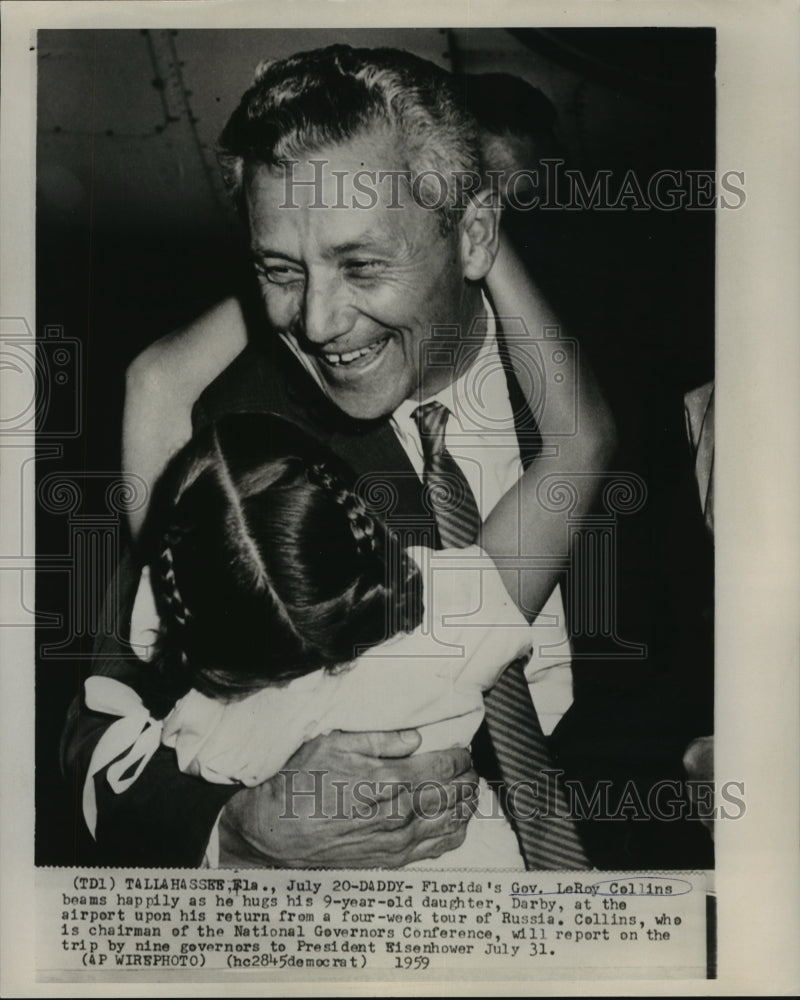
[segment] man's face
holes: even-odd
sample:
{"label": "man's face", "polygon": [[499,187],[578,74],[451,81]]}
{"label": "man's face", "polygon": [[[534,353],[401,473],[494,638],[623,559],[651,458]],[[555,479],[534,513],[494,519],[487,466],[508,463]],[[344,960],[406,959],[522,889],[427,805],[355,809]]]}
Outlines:
{"label": "man's face", "polygon": [[[363,420],[390,414],[405,399],[438,391],[450,378],[443,368],[421,370],[421,346],[435,326],[470,325],[476,293],[465,284],[459,251],[459,232],[442,235],[438,214],[417,204],[405,182],[393,188],[389,178],[368,177],[363,171],[403,170],[402,158],[389,135],[375,132],[309,155],[309,160],[326,161],[324,167],[301,160],[288,175],[260,164],[247,169],[245,183],[251,244],[269,321],[278,332],[293,339],[312,364],[331,400],[345,413]],[[318,179],[318,186],[300,183]]]}

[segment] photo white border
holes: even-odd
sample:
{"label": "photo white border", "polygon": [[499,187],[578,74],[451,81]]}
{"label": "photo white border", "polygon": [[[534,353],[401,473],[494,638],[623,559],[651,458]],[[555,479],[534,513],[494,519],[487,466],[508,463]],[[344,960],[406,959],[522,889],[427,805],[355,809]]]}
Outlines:
{"label": "photo white border", "polygon": [[[661,995],[792,994],[800,987],[798,886],[800,882],[799,741],[800,455],[798,380],[800,373],[800,236],[800,154],[800,14],[795,0],[718,0],[714,2],[595,0],[418,3],[407,0],[387,18],[385,5],[342,0],[248,2],[205,0],[67,3],[2,1],[2,37],[0,317],[23,316],[34,327],[34,245],[36,53],[32,49],[36,28],[342,27],[715,26],[718,32],[718,170],[744,170],[747,201],[741,210],[718,213],[717,270],[717,430],[715,503],[717,594],[717,778],[745,782],[746,817],[717,827],[718,980],[690,982],[590,982],[469,984],[391,983],[385,995],[496,993],[510,995]],[[29,628],[0,629],[3,793],[0,946],[3,996],[74,996],[76,985],[37,984],[34,979],[33,748],[33,637]],[[332,980],[330,984],[232,984],[230,995],[368,995],[382,991],[373,984]],[[153,996],[155,985],[100,985],[81,984],[86,995]],[[224,985],[160,985],[162,996],[204,996],[227,992]],[[1,553],[21,519],[5,511]],[[14,484],[3,479],[1,499],[14,495]],[[13,382],[5,380],[1,391],[13,392]],[[27,537],[24,551],[33,551],[33,537]]]}

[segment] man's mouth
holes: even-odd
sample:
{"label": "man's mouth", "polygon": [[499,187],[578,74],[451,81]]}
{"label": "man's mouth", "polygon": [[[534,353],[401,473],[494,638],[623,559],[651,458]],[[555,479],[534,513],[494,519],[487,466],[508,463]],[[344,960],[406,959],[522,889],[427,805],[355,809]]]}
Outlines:
{"label": "man's mouth", "polygon": [[331,366],[339,368],[364,367],[372,362],[384,349],[390,338],[386,336],[364,347],[350,351],[337,353],[328,351],[321,352],[320,355],[325,362]]}

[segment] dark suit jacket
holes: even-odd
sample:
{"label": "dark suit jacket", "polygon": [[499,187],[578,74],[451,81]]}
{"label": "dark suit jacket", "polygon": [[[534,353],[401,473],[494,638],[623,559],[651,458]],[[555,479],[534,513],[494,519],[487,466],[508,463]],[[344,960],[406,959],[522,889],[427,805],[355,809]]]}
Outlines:
{"label": "dark suit jacket", "polygon": [[[271,411],[285,415],[310,431],[362,476],[377,474],[394,487],[395,504],[387,519],[404,534],[406,543],[439,544],[434,521],[422,501],[420,483],[387,420],[356,424],[331,405],[288,350],[275,338],[259,346],[250,345],[203,393],[192,416],[196,428],[227,413]],[[577,636],[576,702],[558,727],[552,741],[554,756],[571,778],[595,786],[598,781],[611,783],[613,797],[622,795],[630,781],[643,789],[639,796],[646,803],[648,789],[654,781],[679,773],[680,752],[687,742],[686,726],[676,722],[671,688],[649,662],[631,671],[629,664],[590,660],[580,669],[581,642]],[[105,864],[194,866],[199,863],[215,818],[236,787],[212,785],[178,771],[172,751],[161,748],[132,788],[119,796],[111,793],[102,777],[98,781],[98,860]],[[631,827],[628,813],[613,824],[586,823],[584,831],[592,860],[605,867],[681,867],[690,862],[708,863],[697,851],[707,840],[705,833],[689,838],[688,854],[671,823],[665,839],[657,833],[664,825],[650,822]],[[510,368],[501,334],[499,338],[524,466],[538,454],[541,444],[536,424]],[[82,710],[73,722],[70,744],[77,759],[78,786],[98,737],[110,720]],[[137,688],[148,703],[149,676],[138,660],[112,645],[98,672],[110,673]],[[128,622],[138,575],[130,559],[120,569],[118,620]],[[690,706],[694,695],[681,691],[678,700]],[[704,727],[689,724],[690,735],[700,735]]]}

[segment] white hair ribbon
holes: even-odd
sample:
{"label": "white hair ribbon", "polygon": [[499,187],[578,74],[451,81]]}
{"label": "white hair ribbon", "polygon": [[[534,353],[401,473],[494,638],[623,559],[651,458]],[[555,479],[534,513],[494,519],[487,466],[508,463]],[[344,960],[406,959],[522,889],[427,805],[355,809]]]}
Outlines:
{"label": "white hair ribbon", "polygon": [[93,752],[83,791],[83,810],[85,819],[92,836],[96,838],[97,808],[94,777],[108,765],[107,781],[115,793],[124,792],[135,782],[160,745],[163,722],[152,717],[135,691],[125,684],[106,676],[92,676],[85,683],[85,705],[93,711],[120,717],[104,733]]}

